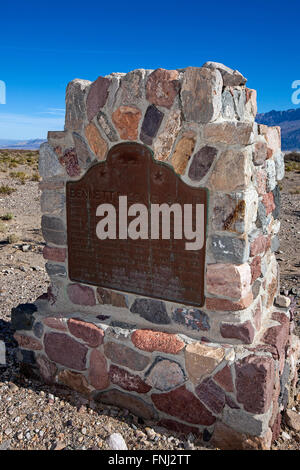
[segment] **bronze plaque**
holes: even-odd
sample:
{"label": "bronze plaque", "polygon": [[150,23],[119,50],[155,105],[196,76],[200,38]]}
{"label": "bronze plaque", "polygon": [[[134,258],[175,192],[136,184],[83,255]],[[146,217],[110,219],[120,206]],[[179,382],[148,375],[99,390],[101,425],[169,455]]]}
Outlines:
{"label": "bronze plaque", "polygon": [[[202,306],[204,302],[204,277],[207,212],[207,189],[193,188],[185,184],[169,165],[154,160],[150,150],[145,146],[135,143],[125,143],[117,145],[110,150],[106,161],[94,164],[80,180],[67,183],[67,210],[68,260],[69,276],[71,280],[151,297],[192,305]],[[200,243],[193,245],[193,249],[186,249],[186,243],[193,241],[188,231],[189,239],[185,238],[185,231],[188,225],[185,221],[185,208],[187,212],[186,218],[188,222],[188,211],[184,205],[192,207],[190,226],[196,233],[196,205],[203,210],[202,231],[203,242],[201,249],[196,249]],[[174,204],[182,208],[182,219],[179,212],[169,214],[169,228],[165,217],[166,233],[162,227],[164,216],[154,217],[158,206],[163,204],[168,208]],[[136,217],[142,213],[136,211],[130,216],[119,203],[126,200],[130,215],[136,204],[142,204],[144,208],[142,223],[138,224]],[[104,219],[108,215],[103,204],[109,205],[112,223],[105,225],[105,229],[112,228],[109,238],[101,239],[103,231]],[[129,227],[134,220],[134,230],[143,233],[143,238],[137,238]],[[116,237],[110,236],[114,230]],[[146,230],[149,237],[145,239]]]}

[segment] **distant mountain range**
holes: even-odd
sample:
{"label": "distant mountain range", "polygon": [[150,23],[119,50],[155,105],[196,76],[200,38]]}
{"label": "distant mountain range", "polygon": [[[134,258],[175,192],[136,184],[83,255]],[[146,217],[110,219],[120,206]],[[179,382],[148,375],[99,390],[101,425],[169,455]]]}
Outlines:
{"label": "distant mountain range", "polygon": [[276,111],[274,110],[267,113],[257,114],[256,121],[261,124],[265,124],[271,126],[281,126],[282,146],[282,150],[286,151],[289,150],[300,150],[300,108],[297,109],[292,109],[285,111]]}
{"label": "distant mountain range", "polygon": [[0,149],[17,149],[34,150],[38,150],[40,146],[46,140],[40,139],[36,139],[20,141],[16,140],[8,140],[0,139]]}

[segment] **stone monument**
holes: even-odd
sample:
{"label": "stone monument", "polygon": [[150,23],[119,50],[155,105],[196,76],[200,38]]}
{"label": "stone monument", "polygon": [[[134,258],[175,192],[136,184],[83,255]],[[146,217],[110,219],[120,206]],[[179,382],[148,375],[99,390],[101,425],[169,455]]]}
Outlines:
{"label": "stone monument", "polygon": [[293,332],[293,323],[289,309],[289,299],[278,295],[279,271],[274,252],[278,249],[280,182],[284,175],[284,161],[280,146],[280,128],[256,124],[256,92],[246,87],[246,79],[238,72],[218,63],[208,62],[201,66],[175,70],[135,70],[126,74],[114,73],[92,82],[76,79],[67,86],[65,130],[48,134],[48,142],[41,146],[39,166],[41,181],[42,232],[46,242],[43,253],[51,283],[50,289],[33,304],[20,305],[12,311],[12,323],[19,346],[18,356],[23,369],[39,375],[47,383],[59,383],[78,391],[92,401],[124,407],[144,419],[179,432],[196,434],[222,448],[268,449],[280,430],[281,412],[294,397],[299,344]]}

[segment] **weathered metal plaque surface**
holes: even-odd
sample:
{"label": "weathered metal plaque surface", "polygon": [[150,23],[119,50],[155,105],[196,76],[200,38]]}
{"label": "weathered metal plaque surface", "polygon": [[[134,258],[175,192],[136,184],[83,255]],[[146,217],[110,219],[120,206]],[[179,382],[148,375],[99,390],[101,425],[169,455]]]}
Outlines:
{"label": "weathered metal plaque surface", "polygon": [[[189,187],[176,175],[170,166],[154,160],[148,148],[136,143],[126,143],[117,145],[111,149],[105,162],[98,163],[88,170],[81,180],[67,183],[67,220],[68,242],[68,260],[69,276],[71,280],[151,297],[192,305],[202,306],[204,302],[204,282],[205,238],[207,219],[207,193],[205,189]],[[204,241],[203,248],[196,250],[189,250],[185,248],[186,239],[174,239],[174,224],[171,223],[170,239],[144,239],[99,239],[96,233],[97,224],[101,218],[95,214],[100,204],[111,204],[115,207],[117,232],[119,233],[119,196],[127,196],[128,207],[136,203],[144,204],[148,208],[150,233],[152,204],[192,204],[204,204]],[[128,223],[136,217],[128,216]]]}

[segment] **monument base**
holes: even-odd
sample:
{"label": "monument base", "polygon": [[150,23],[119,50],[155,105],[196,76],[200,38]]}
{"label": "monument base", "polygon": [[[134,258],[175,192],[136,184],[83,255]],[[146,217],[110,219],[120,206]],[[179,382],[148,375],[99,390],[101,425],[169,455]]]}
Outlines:
{"label": "monument base", "polygon": [[133,325],[112,320],[108,315],[88,315],[84,313],[58,314],[46,309],[50,299],[44,296],[32,304],[22,304],[12,310],[12,326],[16,331],[14,336],[19,345],[17,357],[24,370],[32,372],[49,384],[62,384],[82,394],[92,402],[109,404],[127,409],[147,422],[154,422],[175,432],[186,434],[192,432],[217,447],[224,449],[269,449],[273,440],[279,436],[282,411],[293,402],[296,391],[297,375],[296,365],[299,355],[299,339],[292,333],[293,326],[288,309],[274,308],[272,315],[272,326],[268,326],[253,345],[235,345],[211,342],[205,338],[197,340],[182,334],[174,334],[152,329],[138,329]]}

